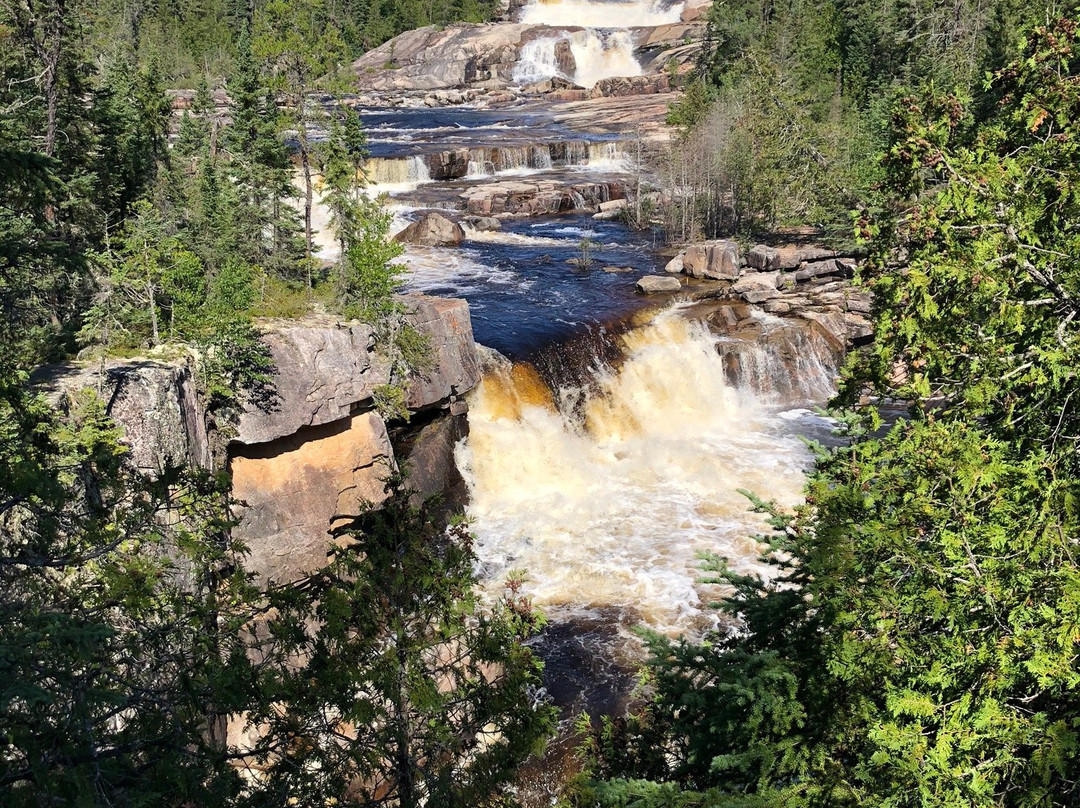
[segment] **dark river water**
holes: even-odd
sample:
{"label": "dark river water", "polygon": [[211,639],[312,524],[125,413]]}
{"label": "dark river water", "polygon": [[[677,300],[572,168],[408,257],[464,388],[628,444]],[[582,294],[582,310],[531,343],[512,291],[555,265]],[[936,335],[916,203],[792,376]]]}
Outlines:
{"label": "dark river water", "polygon": [[[505,221],[501,231],[474,234],[456,251],[442,250],[410,255],[407,261],[413,272],[405,288],[433,295],[463,297],[470,303],[475,340],[513,359],[526,358],[548,345],[568,342],[589,328],[620,318],[648,302],[635,292],[635,281],[644,274],[662,272],[665,259],[655,251],[656,234],[649,231],[634,231],[617,221],[596,221],[588,215],[566,215],[549,218]],[[587,258],[587,267],[579,266],[583,253]]]}

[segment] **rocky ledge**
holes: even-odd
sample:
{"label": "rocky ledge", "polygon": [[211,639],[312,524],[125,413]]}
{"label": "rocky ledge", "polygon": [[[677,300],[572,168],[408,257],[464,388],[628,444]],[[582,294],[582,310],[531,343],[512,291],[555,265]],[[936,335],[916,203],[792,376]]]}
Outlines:
{"label": "rocky ledge", "polygon": [[599,211],[601,205],[612,200],[625,198],[625,190],[621,182],[614,181],[565,184],[551,180],[507,180],[476,185],[469,188],[460,195],[468,214],[479,216],[490,216],[502,214],[513,214],[529,216],[581,210]]}
{"label": "rocky ledge", "polygon": [[[518,91],[513,72],[529,43],[557,38],[554,53],[558,70],[565,77],[573,77],[578,70],[572,41],[588,36],[588,30],[572,23],[554,29],[544,25],[513,23],[457,24],[442,28],[430,26],[406,32],[363,55],[352,66],[361,93],[426,93],[425,106],[459,102],[465,96],[439,95],[433,91],[468,92]],[[666,25],[630,28],[630,36],[644,75],[656,76],[673,64],[680,66],[689,65],[700,49],[699,43],[705,29],[702,11],[707,4],[697,4],[683,14],[690,19]],[[640,81],[601,86],[596,96],[662,91],[655,82]],[[563,89],[555,84],[539,92]]]}
{"label": "rocky ledge", "polygon": [[158,473],[168,465],[186,463],[206,468],[224,461],[232,472],[234,497],[238,503],[236,535],[250,547],[249,568],[265,580],[292,580],[325,563],[330,528],[383,498],[383,480],[401,461],[416,466],[411,483],[425,493],[435,493],[452,462],[452,436],[463,432],[464,394],[480,381],[480,367],[466,301],[409,295],[402,298],[410,309],[409,320],[428,338],[434,361],[430,371],[412,376],[406,387],[406,407],[431,425],[411,441],[407,455],[396,457],[384,420],[374,406],[375,391],[388,380],[388,364],[377,352],[371,326],[324,317],[262,323],[263,336],[274,361],[272,392],[257,403],[248,403],[229,437],[224,458],[212,459],[207,436],[208,418],[197,393],[192,356],[111,361],[89,365],[66,364],[45,369],[36,380],[61,405],[79,390],[92,387],[104,398],[109,413],[123,430],[133,465],[149,474]]}
{"label": "rocky ledge", "polygon": [[[696,302],[683,312],[688,317],[705,321],[712,332],[728,341],[725,353],[731,377],[740,385],[768,389],[793,398],[827,397],[832,378],[813,383],[812,376],[823,368],[832,375],[847,351],[872,339],[870,294],[850,281],[857,266],[857,257],[814,244],[758,245],[744,253],[735,241],[717,240],[687,246],[667,264],[667,276],[645,276],[636,285],[641,294],[680,295]],[[755,379],[754,350],[776,353],[790,372],[788,379]]]}

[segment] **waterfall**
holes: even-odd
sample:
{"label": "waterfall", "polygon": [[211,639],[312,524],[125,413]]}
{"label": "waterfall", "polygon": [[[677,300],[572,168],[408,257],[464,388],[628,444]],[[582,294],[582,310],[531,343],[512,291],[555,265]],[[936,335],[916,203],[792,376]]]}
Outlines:
{"label": "waterfall", "polygon": [[736,570],[766,575],[753,534],[764,528],[737,489],[745,488],[789,506],[799,501],[808,454],[780,412],[755,391],[733,386],[716,338],[701,324],[668,310],[649,324],[616,337],[620,362],[594,358],[589,383],[550,385],[533,366],[501,360],[491,361],[481,384],[470,396],[470,436],[457,450],[457,462],[469,486],[478,553],[486,579],[497,583],[512,568],[529,572],[528,591],[538,605],[565,618],[612,610],[665,631],[693,631],[714,618],[706,603],[718,593],[699,583],[699,552],[712,551],[728,557]]}
{"label": "waterfall", "polygon": [[412,191],[419,185],[431,181],[429,168],[425,159],[421,155],[404,158],[371,158],[366,161],[364,172],[368,184],[367,191],[369,195],[376,196],[382,193],[394,193]]}
{"label": "waterfall", "polygon": [[489,161],[470,159],[467,164],[466,178],[471,179],[477,179],[491,177],[494,173],[494,165]]}
{"label": "waterfall", "polygon": [[737,339],[721,340],[719,347],[729,381],[739,388],[752,390],[767,401],[783,403],[825,401],[834,394],[837,371],[845,352],[844,346],[814,324],[794,325],[778,317],[756,313],[762,331],[752,340]]}
{"label": "waterfall", "polygon": [[529,167],[542,170],[547,170],[552,168],[552,159],[550,150],[548,145],[530,146],[529,155]]}
{"label": "waterfall", "polygon": [[512,79],[516,84],[523,85],[531,84],[552,77],[568,78],[559,68],[557,62],[556,48],[559,42],[566,40],[566,35],[536,39],[527,43],[522,47],[518,61],[512,72]]}
{"label": "waterfall", "polygon": [[680,22],[684,3],[678,2],[669,5],[662,0],[610,0],[606,2],[591,0],[533,0],[522,8],[519,14],[519,23],[555,26],[571,24],[588,28],[612,29],[633,26],[657,26]]}
{"label": "waterfall", "polygon": [[[592,88],[600,79],[642,75],[642,68],[634,53],[634,44],[628,30],[600,31],[587,29],[573,32],[562,32],[554,36],[541,38],[527,43],[523,46],[512,74],[513,81],[521,86],[552,77],[568,78],[581,87]],[[563,42],[568,43],[575,67],[574,75],[570,78],[558,67],[557,48]]]}
{"label": "waterfall", "polygon": [[588,144],[588,168],[595,170],[622,171],[627,170],[627,156],[622,142],[600,142]]}
{"label": "waterfall", "polygon": [[589,162],[590,158],[590,144],[585,141],[571,141],[564,144],[565,165],[583,165]]}
{"label": "waterfall", "polygon": [[590,88],[604,78],[637,76],[642,74],[642,68],[634,53],[634,44],[628,32],[624,30],[599,33],[593,30],[576,32],[571,38],[571,49],[576,67],[573,82],[583,87]]}

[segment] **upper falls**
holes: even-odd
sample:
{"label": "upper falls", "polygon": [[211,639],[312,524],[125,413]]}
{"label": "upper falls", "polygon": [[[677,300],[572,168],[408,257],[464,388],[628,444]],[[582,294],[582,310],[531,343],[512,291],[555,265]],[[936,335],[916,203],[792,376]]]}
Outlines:
{"label": "upper falls", "polygon": [[534,0],[520,9],[518,20],[523,23],[556,27],[569,25],[600,29],[657,26],[676,23],[680,21],[686,3],[647,2],[643,0]]}

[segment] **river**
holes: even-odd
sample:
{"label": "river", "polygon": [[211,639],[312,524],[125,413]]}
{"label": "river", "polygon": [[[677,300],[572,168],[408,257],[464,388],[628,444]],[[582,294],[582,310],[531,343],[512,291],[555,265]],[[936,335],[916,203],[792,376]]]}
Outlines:
{"label": "river", "polygon": [[[468,397],[470,434],[457,446],[456,459],[467,486],[482,585],[494,594],[511,571],[526,571],[525,590],[550,621],[536,647],[547,663],[547,687],[566,712],[612,713],[628,700],[641,650],[637,626],[672,634],[698,634],[718,620],[709,604],[723,592],[700,581],[702,553],[719,553],[738,571],[768,576],[755,535],[766,527],[739,489],[748,489],[787,508],[799,502],[810,454],[801,438],[828,436],[830,423],[811,411],[832,394],[835,354],[809,337],[782,346],[718,337],[683,304],[656,306],[634,292],[640,275],[664,272],[658,234],[583,213],[503,218],[500,230],[475,229],[461,210],[468,188],[513,177],[557,182],[630,181],[629,134],[581,130],[558,122],[535,104],[503,109],[361,109],[371,141],[370,181],[389,196],[399,229],[431,208],[465,219],[467,239],[458,249],[410,247],[401,261],[406,267],[405,290],[468,299],[476,341],[485,347],[485,378]],[[563,39],[608,52],[607,70],[631,70],[613,22],[634,14],[677,20],[681,5],[570,0],[526,5],[521,19],[553,27],[524,52],[516,75],[525,81],[560,72],[547,48]],[[463,176],[433,178],[431,154],[466,149],[470,155]],[[594,27],[562,33],[557,24],[568,15]],[[778,318],[760,315],[761,332],[782,327]]]}

